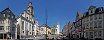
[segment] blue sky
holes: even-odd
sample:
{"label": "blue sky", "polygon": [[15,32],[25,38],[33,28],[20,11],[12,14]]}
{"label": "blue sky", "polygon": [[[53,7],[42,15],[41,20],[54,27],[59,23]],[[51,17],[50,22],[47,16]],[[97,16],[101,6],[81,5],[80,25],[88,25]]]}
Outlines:
{"label": "blue sky", "polygon": [[[61,28],[60,26],[61,29],[59,30],[63,30],[62,29],[67,22],[68,24],[68,21],[73,21],[71,22],[75,21],[76,13],[77,11],[81,11],[79,12],[84,13],[86,10],[87,12],[88,7],[92,5],[99,7],[103,7],[104,5],[104,0],[31,0],[33,4],[35,15],[34,13],[35,17],[34,18],[39,20],[39,25],[41,25],[45,23],[45,13],[49,14],[48,15],[48,25],[51,27],[53,25],[57,24],[59,21],[60,23]],[[8,7],[13,11],[13,13],[17,16],[21,13],[27,8],[29,1],[27,0],[0,0],[0,11],[1,11]],[[46,11],[47,8],[47,13]]]}

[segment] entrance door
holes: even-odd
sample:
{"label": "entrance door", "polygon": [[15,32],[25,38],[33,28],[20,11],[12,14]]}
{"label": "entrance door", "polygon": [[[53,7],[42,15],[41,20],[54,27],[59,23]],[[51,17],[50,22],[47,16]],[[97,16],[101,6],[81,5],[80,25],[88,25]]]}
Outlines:
{"label": "entrance door", "polygon": [[0,34],[0,39],[3,39],[3,34]]}

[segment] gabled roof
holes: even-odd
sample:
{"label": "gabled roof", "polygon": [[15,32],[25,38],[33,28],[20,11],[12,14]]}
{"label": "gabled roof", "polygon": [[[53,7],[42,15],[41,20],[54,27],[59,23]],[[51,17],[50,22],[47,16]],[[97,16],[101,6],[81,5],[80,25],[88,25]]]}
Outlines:
{"label": "gabled roof", "polygon": [[8,14],[6,13],[10,14],[13,14],[14,15],[12,11],[11,12],[10,8],[8,8],[4,9],[1,13],[3,13]]}
{"label": "gabled roof", "polygon": [[82,14],[78,11],[77,10],[76,20],[74,21],[76,21],[80,20],[83,16],[83,14]]}
{"label": "gabled roof", "polygon": [[90,10],[95,8],[97,7],[92,5],[87,9]]}
{"label": "gabled roof", "polygon": [[[4,9],[4,10],[0,12],[0,17],[1,15],[0,19],[8,18],[7,17],[7,15],[14,15],[15,16],[11,10],[9,9],[11,8],[8,8]],[[6,15],[4,18],[3,14],[7,14]]]}

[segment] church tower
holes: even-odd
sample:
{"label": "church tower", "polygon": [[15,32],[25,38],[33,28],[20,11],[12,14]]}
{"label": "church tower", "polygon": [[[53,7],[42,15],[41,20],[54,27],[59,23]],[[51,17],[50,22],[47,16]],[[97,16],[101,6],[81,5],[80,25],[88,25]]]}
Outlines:
{"label": "church tower", "polygon": [[33,35],[34,22],[34,10],[32,5],[32,1],[31,3],[30,1],[26,9],[26,10],[23,11],[20,16],[18,16],[16,20],[17,20],[17,23],[15,24],[19,25],[20,28],[17,29],[21,29],[17,31],[20,32],[16,35],[20,36],[17,38],[23,39],[21,38],[29,37]]}
{"label": "church tower", "polygon": [[29,13],[29,18],[28,18],[33,24],[32,25],[32,29],[31,27],[32,31],[31,30],[33,36],[34,24],[34,11],[32,3],[33,2],[29,2],[27,10],[28,15]]}
{"label": "church tower", "polygon": [[28,14],[29,12],[29,17],[30,21],[34,22],[34,12],[32,4],[32,2],[29,2],[29,3],[27,10]]}

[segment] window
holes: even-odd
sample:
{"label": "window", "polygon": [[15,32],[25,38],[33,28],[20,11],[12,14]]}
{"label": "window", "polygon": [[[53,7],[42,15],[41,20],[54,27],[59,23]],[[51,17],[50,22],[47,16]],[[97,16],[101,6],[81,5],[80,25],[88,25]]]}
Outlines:
{"label": "window", "polygon": [[81,21],[80,19],[79,24],[81,27]]}
{"label": "window", "polygon": [[85,18],[85,23],[87,20],[87,18]]}
{"label": "window", "polygon": [[24,34],[24,31],[23,32]]}
{"label": "window", "polygon": [[102,14],[99,14],[99,19],[102,19]]}
{"label": "window", "polygon": [[10,17],[9,13],[7,17]]}
{"label": "window", "polygon": [[97,28],[97,23],[98,22],[94,21],[94,28]]}
{"label": "window", "polygon": [[8,30],[8,27],[6,25],[6,30]]}
{"label": "window", "polygon": [[100,37],[102,35],[102,31],[99,31],[98,34]]}
{"label": "window", "polygon": [[90,29],[92,29],[92,27],[93,23],[91,21],[90,23]]}
{"label": "window", "polygon": [[8,26],[8,30],[10,30],[10,26]]}
{"label": "window", "polygon": [[93,13],[92,9],[91,12],[92,13]]}
{"label": "window", "polygon": [[4,22],[5,21],[0,21],[0,24],[3,24]]}
{"label": "window", "polygon": [[8,14],[10,11],[11,10],[7,10]]}
{"label": "window", "polygon": [[2,26],[0,26],[0,30],[4,30],[4,27]]}
{"label": "window", "polygon": [[76,23],[78,28],[79,25],[78,22]]}
{"label": "window", "polygon": [[11,17],[14,18],[14,16]]}
{"label": "window", "polygon": [[5,14],[3,14],[4,16],[5,18]]}
{"label": "window", "polygon": [[27,18],[28,20],[28,17]]}
{"label": "window", "polygon": [[31,32],[30,33],[31,35]]}
{"label": "window", "polygon": [[86,20],[87,23],[89,20],[88,18],[90,17],[87,17]]}
{"label": "window", "polygon": [[100,9],[99,7],[99,12],[103,11],[103,10],[102,6]]}
{"label": "window", "polygon": [[102,21],[98,21],[98,28],[102,28]]}
{"label": "window", "polygon": [[90,16],[90,21],[92,21],[93,20],[93,16]]}
{"label": "window", "polygon": [[8,24],[10,24],[10,20],[8,20]]}
{"label": "window", "polygon": [[44,31],[42,27],[41,30],[42,31]]}
{"label": "window", "polygon": [[22,21],[22,28],[24,31],[24,21]]}
{"label": "window", "polygon": [[27,31],[28,29],[29,31],[28,25],[28,21],[25,26]]}
{"label": "window", "polygon": [[15,31],[15,27],[10,27],[10,30]]}
{"label": "window", "polygon": [[93,38],[93,32],[90,32],[90,36],[88,37]]}
{"label": "window", "polygon": [[88,32],[86,32],[86,37],[88,37]]}
{"label": "window", "polygon": [[86,28],[87,30],[89,26],[87,25],[90,23],[86,23]]}
{"label": "window", "polygon": [[29,28],[31,32],[31,30],[32,24],[30,24]]}
{"label": "window", "polygon": [[86,21],[86,19],[84,19],[84,24]]}
{"label": "window", "polygon": [[96,38],[97,33],[95,30],[94,35]]}
{"label": "window", "polygon": [[31,10],[28,10],[28,14],[30,11]]}
{"label": "window", "polygon": [[4,25],[4,20],[2,22]]}
{"label": "window", "polygon": [[94,15],[94,20],[97,20],[97,15]]}
{"label": "window", "polygon": [[82,28],[83,26],[83,31],[85,28],[85,24],[83,24]]}

